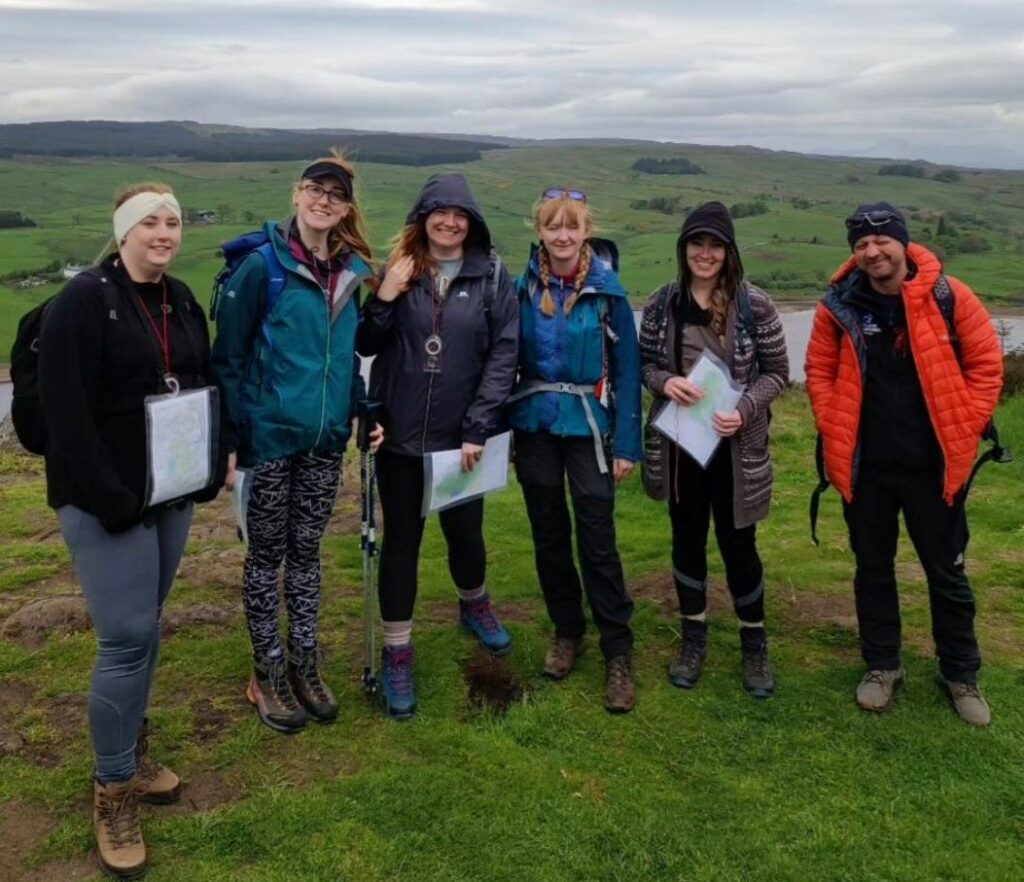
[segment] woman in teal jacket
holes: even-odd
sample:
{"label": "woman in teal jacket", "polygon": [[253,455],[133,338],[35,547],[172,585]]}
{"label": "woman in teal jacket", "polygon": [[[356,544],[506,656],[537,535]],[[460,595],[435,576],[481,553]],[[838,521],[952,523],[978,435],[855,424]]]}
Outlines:
{"label": "woman in teal jacket", "polygon": [[592,238],[593,218],[582,191],[554,189],[545,191],[534,212],[534,225],[541,243],[534,247],[525,272],[517,280],[520,308],[519,380],[510,399],[509,420],[515,431],[515,463],[533,533],[538,576],[555,633],[544,662],[543,673],[557,680],[566,677],[582,649],[585,626],[580,575],[573,560],[571,523],[565,497],[566,476],[575,517],[582,583],[592,610],[606,664],[605,705],[610,712],[628,712],[634,705],[631,656],[634,637],[629,625],[633,604],[627,592],[615,538],[614,488],[641,458],[639,353],[633,312],[616,273],[617,252],[613,243]]}
{"label": "woman in teal jacket", "polygon": [[[354,168],[338,154],[312,162],[293,189],[294,217],[264,226],[273,252],[253,250],[228,281],[217,308],[217,332],[212,359],[238,430],[237,463],[250,470],[250,492],[246,518],[248,545],[243,578],[243,599],[254,655],[254,670],[246,694],[265,724],[281,733],[299,730],[309,718],[328,723],[337,716],[338,704],[320,674],[317,627],[321,582],[319,546],[336,498],[343,452],[349,438],[356,405],[364,390],[354,349],[361,282],[371,276],[370,253],[353,193]],[[278,572],[283,560],[289,635],[287,649],[281,645],[278,627]]]}

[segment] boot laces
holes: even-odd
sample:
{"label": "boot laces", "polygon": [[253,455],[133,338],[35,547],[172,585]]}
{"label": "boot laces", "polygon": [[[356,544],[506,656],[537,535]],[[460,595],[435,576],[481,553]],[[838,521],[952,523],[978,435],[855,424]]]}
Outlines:
{"label": "boot laces", "polygon": [[286,660],[283,654],[269,660],[269,666],[267,672],[267,680],[277,700],[289,711],[295,711],[298,707],[298,703],[288,679]]}
{"label": "boot laces", "polygon": [[769,670],[769,666],[768,655],[766,645],[762,645],[754,649],[748,650],[744,655],[747,670],[753,675],[759,677],[767,677]]}
{"label": "boot laces", "polygon": [[624,656],[618,656],[611,659],[608,664],[608,676],[609,684],[615,689],[621,689],[629,685],[630,677],[629,664]]}
{"label": "boot laces", "polygon": [[487,634],[491,634],[495,633],[499,630],[500,626],[493,612],[489,599],[480,599],[482,600],[471,601],[467,603],[467,615],[478,622]]}
{"label": "boot laces", "polygon": [[388,675],[392,689],[398,695],[409,695],[412,690],[412,650],[400,650],[396,652],[388,650]]}
{"label": "boot laces", "polygon": [[325,702],[329,700],[326,685],[320,672],[320,667],[326,664],[327,659],[325,650],[319,646],[314,649],[304,651],[297,661],[296,667],[300,678],[314,693],[319,702]]}
{"label": "boot laces", "polygon": [[139,814],[139,807],[136,789],[132,786],[116,796],[103,795],[97,809],[100,820],[109,832],[110,840],[115,849],[138,844],[142,842]]}

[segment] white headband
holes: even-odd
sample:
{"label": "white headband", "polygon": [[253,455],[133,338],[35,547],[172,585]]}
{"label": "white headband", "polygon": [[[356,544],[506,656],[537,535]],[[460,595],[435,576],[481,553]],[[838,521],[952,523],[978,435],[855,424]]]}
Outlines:
{"label": "white headband", "polygon": [[114,211],[113,221],[115,240],[118,245],[123,242],[129,231],[136,225],[162,208],[169,209],[177,218],[180,224],[182,217],[180,206],[174,195],[167,193],[158,193],[148,191],[137,194],[128,199]]}

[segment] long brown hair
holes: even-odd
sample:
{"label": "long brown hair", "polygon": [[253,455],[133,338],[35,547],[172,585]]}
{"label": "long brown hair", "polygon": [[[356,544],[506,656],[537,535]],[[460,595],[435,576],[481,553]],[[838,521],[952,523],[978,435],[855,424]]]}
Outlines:
{"label": "long brown hair", "polygon": [[414,265],[410,279],[415,279],[434,270],[438,265],[436,260],[430,256],[428,239],[425,224],[426,216],[416,221],[405,225],[392,241],[392,249],[388,258],[388,265],[407,255],[413,257]]}
{"label": "long brown hair", "polygon": [[[540,232],[544,227],[562,220],[577,224],[584,231],[585,237],[582,244],[579,264],[574,282],[573,292],[564,304],[563,311],[567,315],[571,312],[577,301],[590,268],[591,256],[589,240],[595,228],[592,210],[585,201],[571,199],[566,192],[554,198],[542,198],[535,206],[533,215],[534,227],[540,238]],[[542,239],[538,254],[542,288],[541,313],[552,318],[555,314],[555,304],[550,290],[551,276],[550,258]]]}
{"label": "long brown hair", "polygon": [[[710,328],[723,342],[726,336],[728,307],[743,281],[743,268],[735,243],[726,243],[725,260],[716,280],[709,302],[709,310],[711,314]],[[677,254],[679,266],[679,282],[680,292],[687,297],[692,297],[690,291],[691,275],[686,256],[687,239],[679,243]],[[695,238],[699,235],[710,235],[702,232],[690,237]]]}
{"label": "long brown hair", "polygon": [[[328,233],[328,256],[332,258],[346,248],[362,257],[369,265],[373,263],[372,252],[365,231],[363,219],[353,191],[348,212]],[[336,166],[354,183],[356,175],[354,166],[338,148],[332,148],[330,156],[318,158],[313,163],[328,163]],[[293,186],[293,199],[302,185],[301,179]]]}

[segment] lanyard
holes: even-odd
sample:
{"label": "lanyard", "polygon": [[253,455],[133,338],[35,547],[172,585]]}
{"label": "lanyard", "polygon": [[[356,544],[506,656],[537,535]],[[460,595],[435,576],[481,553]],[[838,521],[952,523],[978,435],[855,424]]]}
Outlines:
{"label": "lanyard", "polygon": [[162,331],[157,325],[141,296],[136,289],[135,293],[143,314],[148,321],[160,346],[164,362],[164,374],[165,380],[171,376],[170,344],[168,322],[169,309],[168,300],[168,288],[166,279],[162,279]]}

